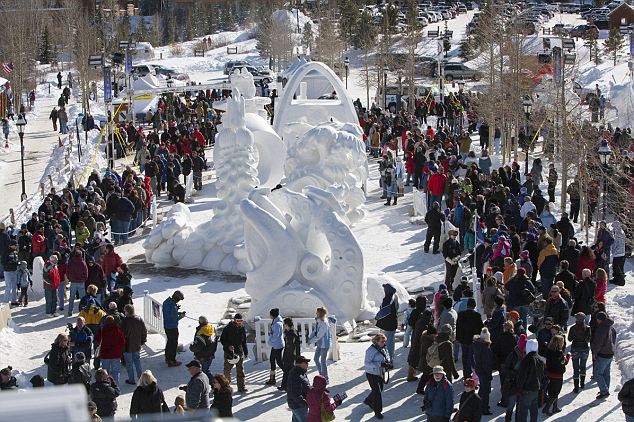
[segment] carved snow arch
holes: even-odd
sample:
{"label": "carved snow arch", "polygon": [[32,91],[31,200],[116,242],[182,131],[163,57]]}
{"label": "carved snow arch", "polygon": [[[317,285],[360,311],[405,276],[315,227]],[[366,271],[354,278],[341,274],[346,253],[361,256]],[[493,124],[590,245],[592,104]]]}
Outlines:
{"label": "carved snow arch", "polygon": [[[353,103],[340,79],[328,66],[321,62],[312,61],[304,64],[293,72],[284,89],[282,95],[275,105],[275,114],[273,128],[279,135],[283,136],[285,126],[290,123],[302,122],[317,125],[332,119],[345,123],[358,124],[358,118]],[[308,99],[302,98],[302,83],[309,73],[311,77],[320,76],[329,82],[337,96],[337,99]],[[292,99],[298,90],[300,94],[297,99]]]}

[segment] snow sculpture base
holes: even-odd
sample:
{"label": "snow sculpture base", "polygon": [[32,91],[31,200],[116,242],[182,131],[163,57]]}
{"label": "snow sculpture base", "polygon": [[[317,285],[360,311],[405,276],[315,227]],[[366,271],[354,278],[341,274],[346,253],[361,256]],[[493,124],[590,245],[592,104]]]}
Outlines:
{"label": "snow sculpture base", "polygon": [[42,257],[35,257],[33,261],[32,282],[33,280],[33,301],[44,297],[43,278],[43,271],[45,263]]}

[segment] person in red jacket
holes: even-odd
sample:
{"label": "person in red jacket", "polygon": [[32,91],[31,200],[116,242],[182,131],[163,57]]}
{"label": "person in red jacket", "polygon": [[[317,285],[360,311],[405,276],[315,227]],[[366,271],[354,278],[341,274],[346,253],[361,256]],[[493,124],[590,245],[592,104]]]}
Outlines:
{"label": "person in red jacket", "polygon": [[316,375],[313,380],[313,385],[307,394],[308,413],[306,421],[309,422],[321,422],[322,420],[321,411],[323,406],[324,413],[331,414],[333,413],[340,403],[332,401],[329,395],[329,391],[326,389],[327,381],[325,377],[321,375]]}
{"label": "person in red jacket", "polygon": [[444,173],[442,167],[438,167],[438,171],[433,173],[428,182],[428,188],[431,196],[430,203],[438,202],[440,205],[442,202],[442,197],[444,193],[445,189],[445,184],[447,180],[447,177]]}
{"label": "person in red jacket", "polygon": [[[110,244],[106,244],[106,253],[100,259],[100,264],[102,268],[106,278],[106,285],[110,291],[114,283],[116,275],[120,266],[123,262],[121,257],[114,251],[114,245]],[[113,277],[112,273],[116,273]]]}
{"label": "person in red jacket", "polygon": [[44,235],[44,229],[40,228],[32,237],[32,252],[33,258],[38,257],[44,257],[46,254],[46,239]]}
{"label": "person in red jacket", "polygon": [[51,255],[50,259],[45,264],[43,272],[43,285],[45,297],[45,307],[46,313],[52,316],[57,316],[56,312],[57,302],[57,292],[61,283],[59,272],[57,267],[58,261],[57,255]]}
{"label": "person in red jacket", "polygon": [[206,143],[204,135],[196,128],[192,133],[191,135],[195,138],[198,144],[201,148],[204,148]]}
{"label": "person in red jacket", "polygon": [[105,322],[102,328],[98,330],[95,339],[95,344],[100,348],[99,355],[102,368],[108,371],[116,383],[119,384],[120,363],[123,353],[125,345],[125,335],[121,328],[118,327],[113,316],[110,315],[105,318]]}

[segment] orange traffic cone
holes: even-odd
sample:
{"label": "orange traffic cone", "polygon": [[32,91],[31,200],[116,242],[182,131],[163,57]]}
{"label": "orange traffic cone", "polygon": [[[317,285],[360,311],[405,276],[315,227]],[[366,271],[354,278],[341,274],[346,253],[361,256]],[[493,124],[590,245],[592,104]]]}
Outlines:
{"label": "orange traffic cone", "polygon": [[59,147],[63,147],[64,145],[62,141],[61,142],[61,137],[58,136],[58,145]]}

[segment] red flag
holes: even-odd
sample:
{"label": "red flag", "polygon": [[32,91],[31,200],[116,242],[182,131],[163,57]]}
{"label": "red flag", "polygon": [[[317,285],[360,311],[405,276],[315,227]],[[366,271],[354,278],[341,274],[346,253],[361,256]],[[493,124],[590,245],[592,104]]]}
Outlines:
{"label": "red flag", "polygon": [[13,69],[14,68],[13,63],[2,63],[2,67],[3,71],[7,74],[9,74]]}

